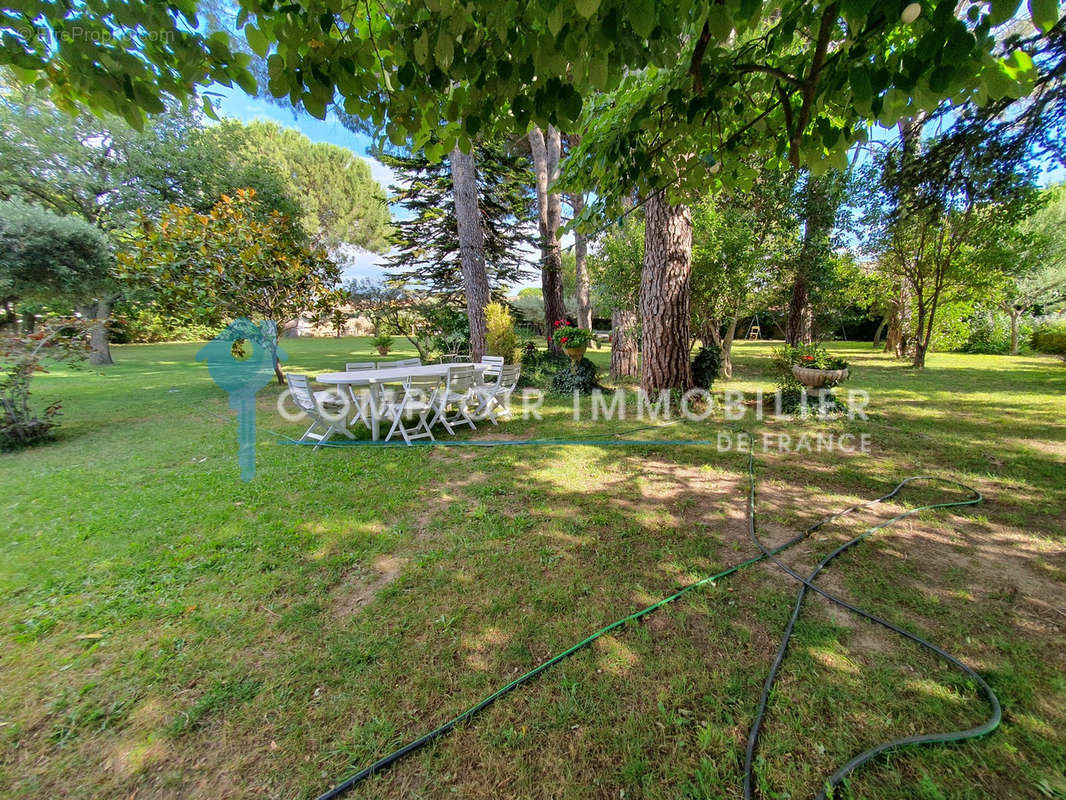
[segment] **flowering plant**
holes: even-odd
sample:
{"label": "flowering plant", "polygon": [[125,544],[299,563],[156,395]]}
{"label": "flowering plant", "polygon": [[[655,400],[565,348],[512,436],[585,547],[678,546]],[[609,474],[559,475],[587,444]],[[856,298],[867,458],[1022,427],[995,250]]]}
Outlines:
{"label": "flowering plant", "polygon": [[800,345],[792,348],[786,345],[779,357],[790,367],[794,365],[815,369],[828,370],[836,370],[847,369],[849,365],[846,360],[830,355],[826,349],[813,345]]}
{"label": "flowering plant", "polygon": [[587,347],[593,340],[593,332],[586,328],[580,328],[573,326],[568,320],[557,320],[554,324],[553,339],[557,345],[563,348],[574,348]]}

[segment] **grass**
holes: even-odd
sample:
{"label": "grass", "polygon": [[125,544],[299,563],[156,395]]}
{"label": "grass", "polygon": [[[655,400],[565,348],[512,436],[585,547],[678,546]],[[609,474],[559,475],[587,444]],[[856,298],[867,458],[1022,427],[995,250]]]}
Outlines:
{"label": "grass", "polygon": [[[0,458],[0,678],[0,795],[7,797],[313,797],[350,772],[439,723],[586,634],[685,583],[754,554],[745,525],[745,455],[694,446],[309,450],[285,446],[274,433],[299,433],[274,411],[275,386],[260,393],[257,477],[246,485],[237,478],[235,418],[189,344],[115,347],[117,365],[102,372],[57,370],[35,380],[36,399],[63,398],[65,413],[57,442]],[[826,586],[937,642],[983,672],[1004,702],[1004,724],[981,741],[900,752],[857,774],[842,796],[860,798],[1066,797],[1066,513],[1066,369],[1053,359],[934,354],[918,373],[860,344],[838,344],[853,364],[851,387],[870,391],[870,420],[680,423],[637,435],[701,440],[746,425],[758,433],[870,433],[872,454],[757,452],[762,535],[772,544],[837,508],[882,493],[905,474],[930,473],[967,482],[986,494],[987,504],[956,513],[922,513],[842,556],[824,576]],[[356,790],[361,797],[739,798],[744,742],[765,672],[792,604],[793,586],[771,567],[758,565],[598,641],[449,736]],[[987,714],[970,685],[926,654],[813,598],[804,613],[772,702],[760,748],[759,783],[764,797],[810,797],[826,775],[857,752],[890,737],[975,724]],[[463,436],[570,437],[626,431],[641,422],[572,422],[570,401],[551,400],[541,421],[518,420]],[[369,354],[369,340],[287,341],[291,370],[326,371]],[[739,343],[735,380],[715,388],[772,389],[768,343]],[[788,556],[802,568],[868,523],[900,510],[896,505],[829,528]],[[943,494],[920,486],[900,500],[915,505]]]}

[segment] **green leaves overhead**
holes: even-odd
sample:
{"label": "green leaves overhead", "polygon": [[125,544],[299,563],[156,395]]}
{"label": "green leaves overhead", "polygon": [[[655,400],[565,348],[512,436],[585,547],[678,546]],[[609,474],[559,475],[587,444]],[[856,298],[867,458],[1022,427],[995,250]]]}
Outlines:
{"label": "green leaves overhead", "polygon": [[[942,103],[1024,95],[1032,87],[1032,65],[999,55],[991,27],[1016,13],[1020,0],[981,1],[925,0],[919,17],[903,22],[904,0],[783,1],[731,0],[710,4],[684,0],[669,4],[646,0],[432,0],[341,5],[335,0],[303,0],[280,4],[237,0],[239,25],[251,51],[267,59],[268,90],[322,118],[336,105],[394,143],[414,143],[434,158],[470,143],[470,137],[501,129],[523,134],[530,123],[573,131],[588,123],[591,136],[579,177],[604,198],[671,185],[671,192],[705,187],[710,180],[743,184],[752,178],[752,158],[763,167],[837,164],[874,119],[886,125]],[[245,55],[222,34],[201,35],[207,26],[189,2],[176,17],[165,5],[143,1],[98,0],[86,5],[33,7],[40,30],[7,36],[0,60],[25,80],[48,80],[59,103],[82,103],[138,120],[168,96],[183,99],[214,81],[255,91]],[[1057,0],[1028,0],[1033,23],[1046,32],[1058,17]],[[51,46],[75,20],[102,36]],[[12,11],[0,11],[0,26],[18,31],[24,19]],[[712,179],[700,157],[708,152],[723,166]]]}
{"label": "green leaves overhead", "polygon": [[1028,5],[1030,16],[1034,25],[1042,32],[1046,33],[1055,25],[1059,18],[1058,0],[1029,0]]}

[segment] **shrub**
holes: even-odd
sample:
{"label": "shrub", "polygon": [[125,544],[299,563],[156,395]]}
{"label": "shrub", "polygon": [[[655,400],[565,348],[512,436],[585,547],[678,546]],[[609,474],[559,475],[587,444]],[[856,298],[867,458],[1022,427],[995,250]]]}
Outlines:
{"label": "shrub", "polygon": [[382,333],[374,336],[372,340],[372,345],[384,354],[387,354],[393,343],[393,339],[390,335]]}
{"label": "shrub", "polygon": [[555,354],[545,350],[540,350],[534,342],[529,342],[524,346],[521,362],[522,366],[520,380],[520,385],[524,387],[535,387],[543,389],[550,389],[554,377],[563,369],[570,370],[571,360],[563,354]]}
{"label": "shrub", "polygon": [[485,309],[486,321],[486,349],[489,354],[503,357],[506,364],[514,363],[518,340],[515,328],[514,320],[508,308],[503,304],[495,302],[487,305]]}
{"label": "shrub", "polygon": [[597,379],[597,371],[595,365],[588,358],[582,358],[575,367],[570,363],[557,372],[552,380],[550,391],[554,394],[569,395],[576,391],[582,394],[590,394],[592,390],[599,387]]}
{"label": "shrub", "polygon": [[470,352],[470,337],[468,317],[465,313],[444,305],[426,305],[420,312],[425,321],[425,325],[434,332],[429,339],[429,347],[431,351],[442,354]]}
{"label": "shrub", "polygon": [[1031,333],[1031,347],[1038,352],[1066,356],[1066,318],[1047,319],[1038,323]]}
{"label": "shrub", "polygon": [[[966,341],[961,348],[963,352],[979,354],[1008,354],[1011,348],[1010,323],[1009,318],[1003,313],[992,311],[978,311],[970,318],[969,327],[969,334]],[[1026,335],[1020,330],[1020,339]]]}
{"label": "shrub", "polygon": [[217,332],[217,327],[198,323],[187,322],[165,316],[156,311],[148,309],[141,309],[125,315],[117,315],[113,318],[109,327],[109,340],[114,343],[146,343],[203,341],[212,339]]}
{"label": "shrub", "polygon": [[42,363],[45,358],[73,363],[83,360],[88,353],[88,338],[86,325],[80,321],[63,320],[46,323],[34,333],[9,335],[0,339],[0,450],[26,446],[49,438],[56,425],[61,403],[53,402],[38,415],[29,405],[30,383],[34,374],[46,371]]}
{"label": "shrub", "polygon": [[700,348],[692,363],[693,382],[698,388],[710,389],[714,381],[718,376],[722,361],[722,350],[719,346],[704,347]]}

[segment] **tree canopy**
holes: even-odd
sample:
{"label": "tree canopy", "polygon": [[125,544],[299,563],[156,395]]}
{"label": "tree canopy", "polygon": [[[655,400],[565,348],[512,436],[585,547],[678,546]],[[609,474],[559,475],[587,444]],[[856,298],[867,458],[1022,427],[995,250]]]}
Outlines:
{"label": "tree canopy", "polygon": [[[886,125],[945,99],[1017,97],[1031,89],[1035,74],[1031,57],[1018,48],[1000,54],[991,29],[1016,14],[1019,0],[967,3],[957,17],[955,0],[916,3],[863,0],[824,2],[737,0],[713,4],[615,0],[532,0],[367,4],[353,13],[330,0],[307,0],[279,5],[240,0],[235,25],[256,55],[267,59],[268,91],[321,118],[333,107],[366,121],[397,145],[409,140],[436,160],[491,126],[505,125],[523,132],[530,122],[573,130],[584,112],[593,124],[578,160],[585,176],[620,187],[663,184],[661,161],[687,153],[680,187],[695,187],[714,163],[725,163],[722,178],[745,179],[744,160],[735,156],[754,147],[792,165],[836,163],[874,118]],[[211,81],[255,91],[249,59],[225,32],[201,33],[211,28],[209,17],[191,1],[178,7],[103,0],[88,7],[55,5],[2,12],[8,36],[1,63],[11,65],[23,80],[42,80],[64,108],[79,103],[120,113],[135,121],[142,111],[162,112],[166,97],[184,99]],[[1030,0],[1032,24],[1047,32],[1059,19],[1057,0]],[[75,24],[98,35],[71,39],[69,31]],[[610,93],[607,108],[595,99],[622,87],[622,100]]]}
{"label": "tree canopy", "polygon": [[[142,216],[141,230],[119,256],[120,276],[134,285],[148,286],[161,304],[190,318],[217,323],[227,318],[246,316],[272,321],[277,327],[304,312],[328,311],[341,300],[337,287],[341,270],[321,250],[306,246],[306,238],[293,221],[274,211],[264,215],[256,210],[254,190],[240,190],[233,196],[224,196],[207,214],[200,214],[187,207],[171,206],[158,222]],[[280,384],[284,379],[275,358],[275,370]]]}
{"label": "tree canopy", "polygon": [[114,259],[105,235],[91,224],[75,216],[61,216],[51,211],[16,200],[0,202],[0,301],[9,317],[17,302],[29,300],[53,301],[59,298],[70,304],[86,301],[107,282]]}
{"label": "tree canopy", "polygon": [[[397,183],[391,187],[394,202],[402,206],[410,216],[396,220],[390,240],[393,248],[384,261],[391,278],[402,283],[442,294],[457,303],[464,290],[459,262],[459,238],[451,169],[448,161],[433,163],[422,154],[382,152],[377,157],[398,174]],[[500,142],[489,142],[476,145],[478,205],[484,237],[485,264],[490,289],[497,292],[530,276],[529,254],[535,246],[530,220],[532,212],[532,175],[524,159]]]}
{"label": "tree canopy", "polygon": [[255,166],[264,172],[278,177],[287,195],[299,203],[301,225],[317,245],[330,248],[347,243],[375,252],[383,252],[387,247],[390,216],[383,189],[371,175],[369,164],[346,148],[326,143],[315,143],[298,131],[282,127],[273,122],[255,121],[245,125],[235,120],[226,120],[222,124],[204,129],[205,138],[227,150],[237,162]]}

